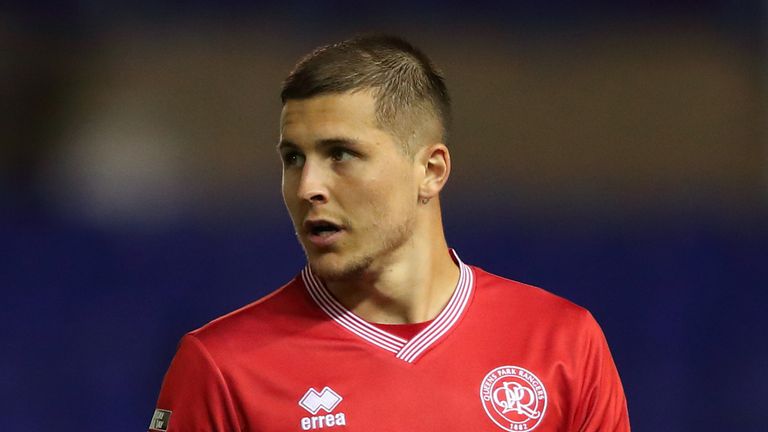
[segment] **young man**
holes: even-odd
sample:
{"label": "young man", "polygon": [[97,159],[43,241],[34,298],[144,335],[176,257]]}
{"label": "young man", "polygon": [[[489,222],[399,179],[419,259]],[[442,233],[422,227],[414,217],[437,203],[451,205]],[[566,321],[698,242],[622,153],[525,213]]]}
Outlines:
{"label": "young man", "polygon": [[625,395],[600,327],[586,310],[542,290],[493,275],[464,263],[447,245],[443,232],[439,195],[451,172],[450,152],[445,143],[450,101],[443,81],[424,54],[398,38],[364,36],[319,49],[300,61],[283,86],[279,150],[283,163],[283,198],[309,263],[295,279],[268,296],[186,335],[167,373],[149,430],[158,431],[244,431],[277,432],[326,429],[349,431],[629,431]]}

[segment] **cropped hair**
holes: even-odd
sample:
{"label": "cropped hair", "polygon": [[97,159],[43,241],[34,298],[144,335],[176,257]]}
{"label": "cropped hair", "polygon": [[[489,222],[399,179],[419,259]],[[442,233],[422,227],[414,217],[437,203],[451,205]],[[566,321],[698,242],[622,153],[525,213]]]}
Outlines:
{"label": "cropped hair", "polygon": [[440,126],[440,139],[445,142],[450,121],[450,100],[443,76],[424,53],[399,37],[384,35],[370,35],[356,37],[338,43],[320,47],[300,60],[283,83],[281,97],[283,104],[292,99],[305,99],[320,95],[372,89],[376,98],[376,116],[379,127],[389,131],[399,138],[408,150],[411,137],[419,126],[424,124],[425,119],[431,117],[437,120]]}

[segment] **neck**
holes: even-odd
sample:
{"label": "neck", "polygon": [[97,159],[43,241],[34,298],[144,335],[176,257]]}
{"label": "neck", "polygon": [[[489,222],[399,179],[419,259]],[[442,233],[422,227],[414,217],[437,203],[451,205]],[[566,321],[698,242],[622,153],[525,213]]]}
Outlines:
{"label": "neck", "polygon": [[427,321],[435,318],[448,302],[455,289],[460,273],[458,266],[450,256],[440,223],[432,225],[427,235],[422,238],[415,236],[406,243],[372,266],[363,274],[350,280],[335,281],[326,283],[329,289],[343,305],[360,317],[370,322],[390,324],[415,323]]}

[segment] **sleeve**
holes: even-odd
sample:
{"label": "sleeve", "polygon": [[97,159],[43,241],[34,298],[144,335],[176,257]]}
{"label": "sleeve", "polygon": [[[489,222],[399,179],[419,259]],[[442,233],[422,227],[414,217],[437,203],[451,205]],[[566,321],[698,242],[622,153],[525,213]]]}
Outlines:
{"label": "sleeve", "polygon": [[630,425],[626,400],[618,372],[613,360],[603,333],[591,314],[586,314],[588,319],[586,325],[586,354],[583,371],[580,396],[575,411],[574,421],[572,430],[583,432],[630,432]]}
{"label": "sleeve", "polygon": [[230,392],[221,372],[204,346],[195,336],[187,334],[182,340],[163,381],[156,409],[147,430],[154,432],[201,431],[215,431],[228,432],[241,430]]}

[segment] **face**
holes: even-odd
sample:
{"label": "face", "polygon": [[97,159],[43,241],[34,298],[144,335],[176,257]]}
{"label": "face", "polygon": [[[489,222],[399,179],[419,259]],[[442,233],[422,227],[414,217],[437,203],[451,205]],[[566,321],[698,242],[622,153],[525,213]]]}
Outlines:
{"label": "face", "polygon": [[375,99],[369,92],[360,92],[324,95],[302,100],[290,100],[284,105],[281,117],[281,139],[278,147],[283,163],[282,194],[299,240],[303,247],[313,271],[326,280],[338,280],[361,275],[387,262],[400,249],[406,246],[412,237],[415,226],[418,197],[419,169],[415,158],[407,156],[393,136],[376,126]]}

